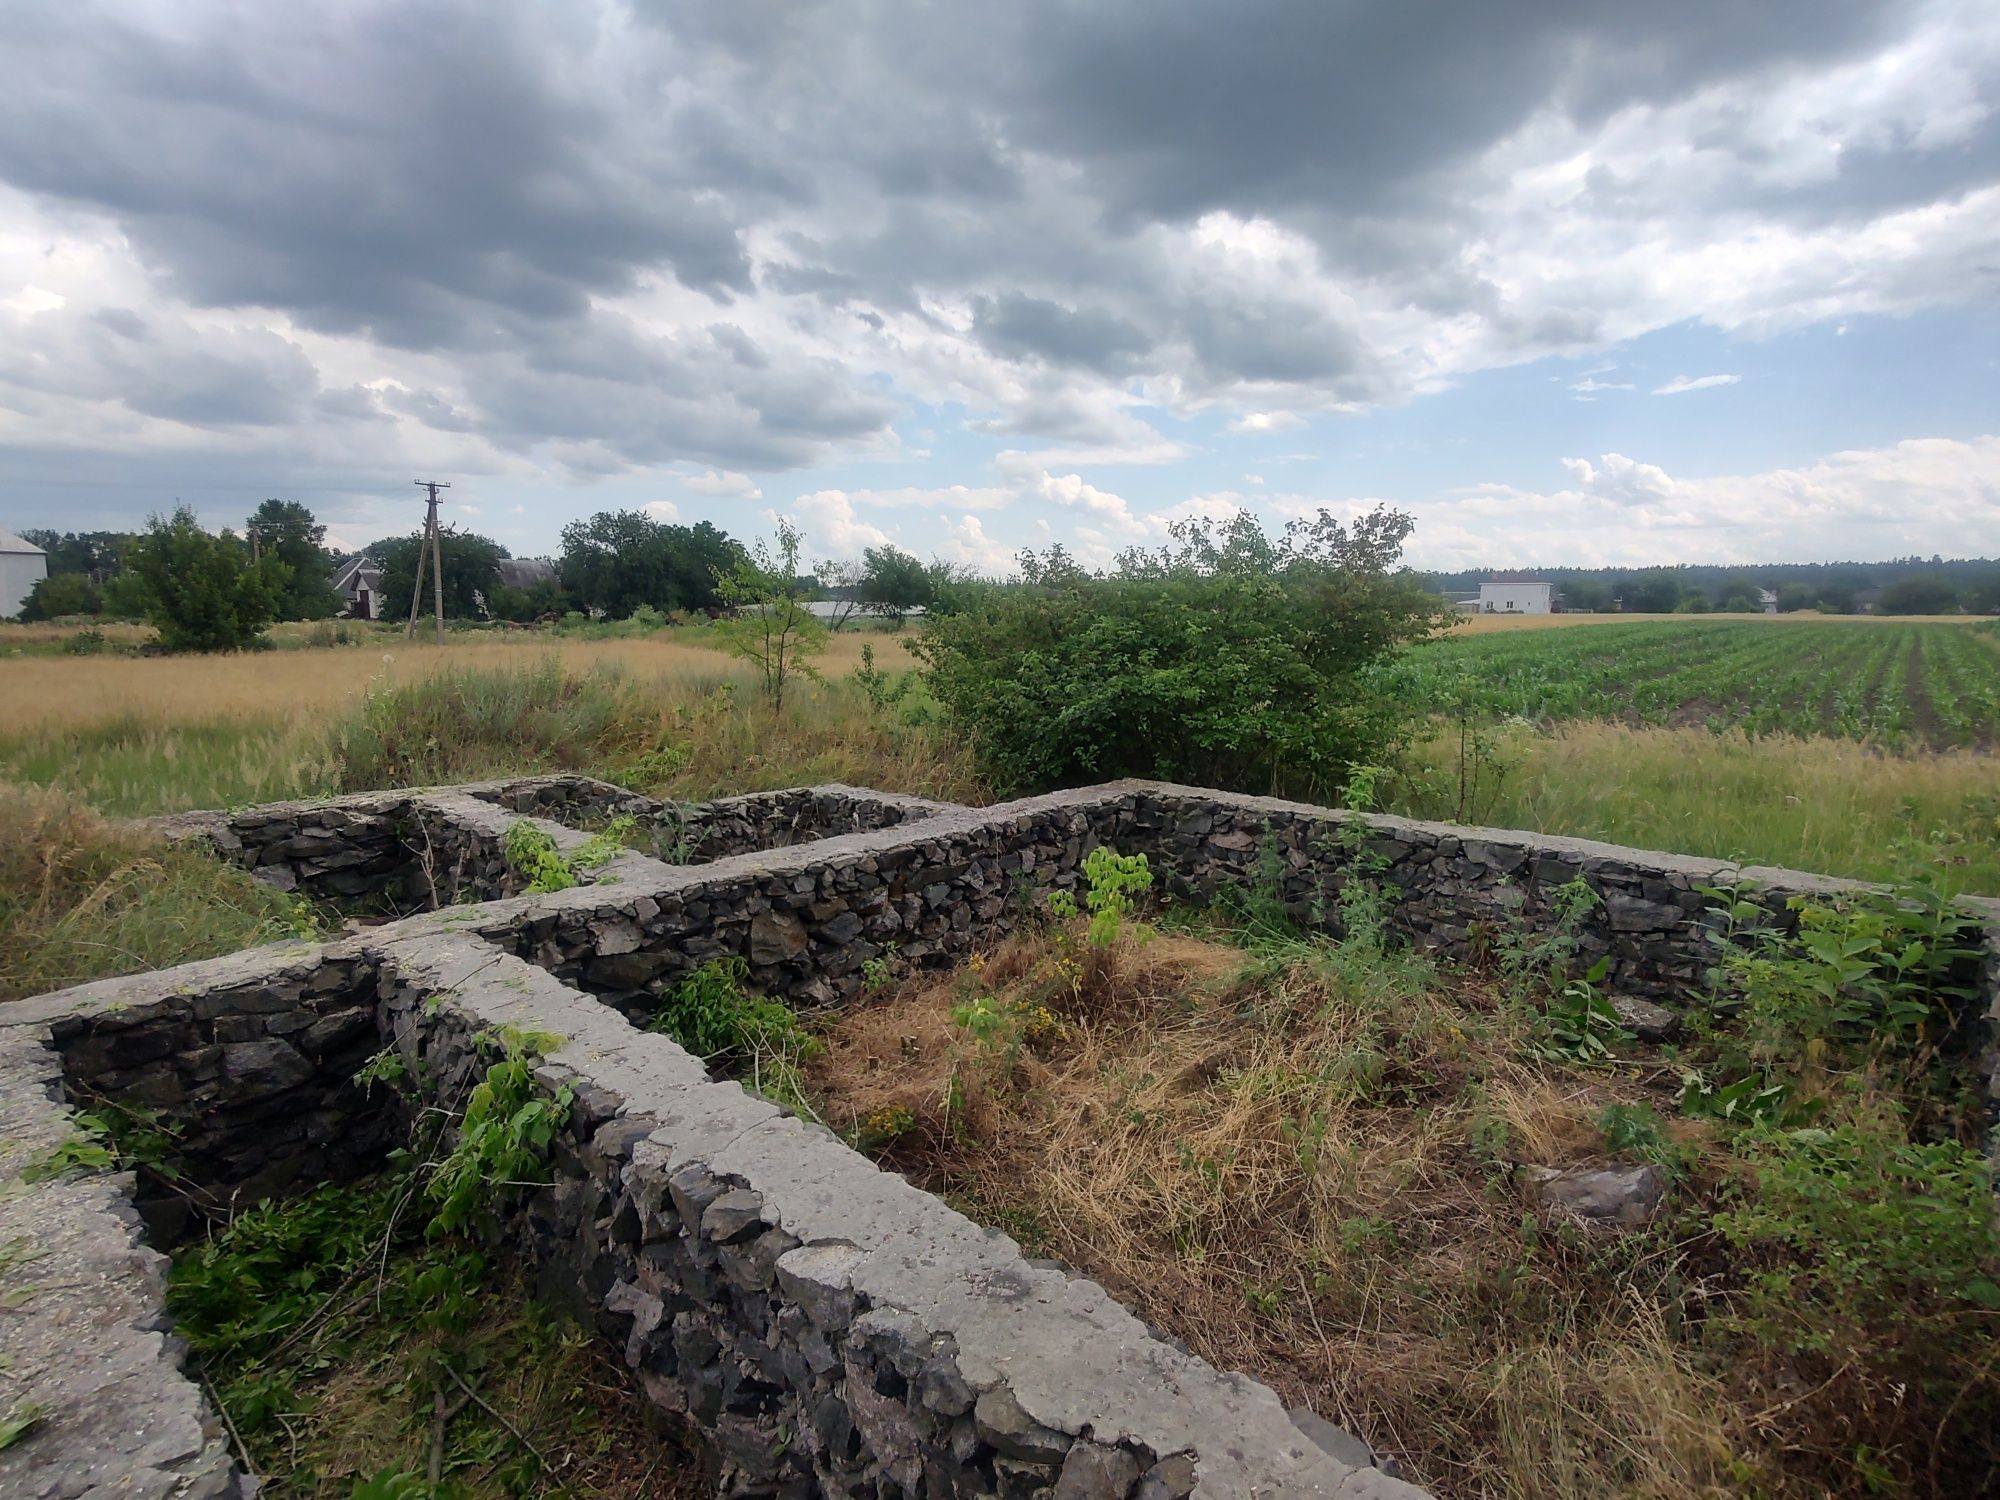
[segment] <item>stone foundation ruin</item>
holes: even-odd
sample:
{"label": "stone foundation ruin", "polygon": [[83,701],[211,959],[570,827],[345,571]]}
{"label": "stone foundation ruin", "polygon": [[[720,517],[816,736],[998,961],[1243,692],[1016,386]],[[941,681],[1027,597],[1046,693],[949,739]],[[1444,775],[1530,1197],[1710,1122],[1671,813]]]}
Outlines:
{"label": "stone foundation ruin", "polygon": [[[428,1098],[455,1101],[482,1064],[479,1039],[505,1027],[538,1035],[537,1087],[575,1093],[549,1187],[529,1195],[505,1235],[542,1290],[614,1341],[650,1400],[704,1430],[726,1493],[748,1495],[1183,1497],[1421,1495],[1376,1467],[1358,1439],[1158,1337],[1093,1283],[1038,1261],[783,1109],[720,1080],[668,1038],[645,1031],[661,987],[713,957],[743,957],[752,989],[805,1005],[853,998],[869,958],[944,968],[1007,932],[1099,844],[1147,855],[1164,890],[1197,901],[1262,880],[1305,922],[1325,922],[1358,856],[1393,898],[1392,922],[1415,944],[1466,958],[1497,928],[1547,921],[1554,888],[1581,877],[1602,897],[1583,936],[1587,954],[1609,958],[1614,992],[1673,1003],[1706,968],[1703,886],[1749,883],[1768,907],[1852,888],[1842,881],[1522,833],[1448,827],[1150,783],[1116,784],[975,809],[838,787],[800,788],[678,809],[587,778],[560,775],[163,819],[269,882],[377,920],[333,942],[286,943],[0,1006],[0,1116],[10,1177],[75,1136],[71,1113],[101,1099],[154,1111],[178,1127],[175,1194],[126,1173],[73,1173],[0,1193],[0,1246],[19,1243],[8,1326],[12,1392],[47,1413],[36,1432],[0,1454],[0,1493],[37,1497],[234,1495],[245,1491],[216,1414],[182,1370],[163,1312],[163,1246],[250,1202],[374,1170],[405,1128],[392,1102],[353,1081],[365,1060],[393,1047]],[[659,857],[625,852],[555,894],[522,894],[500,851],[508,825],[527,816],[569,853],[618,814],[637,817]],[[2000,902],[1968,902],[1988,924],[1982,1015],[2000,991]]]}

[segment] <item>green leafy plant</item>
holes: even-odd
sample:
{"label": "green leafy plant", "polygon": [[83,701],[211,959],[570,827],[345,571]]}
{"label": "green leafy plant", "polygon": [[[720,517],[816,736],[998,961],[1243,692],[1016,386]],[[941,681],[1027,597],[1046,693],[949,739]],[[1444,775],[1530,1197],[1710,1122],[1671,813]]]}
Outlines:
{"label": "green leafy plant", "polygon": [[725,649],[758,669],[766,698],[774,710],[782,709],[786,691],[798,678],[817,680],[820,675],[813,659],[825,651],[831,632],[806,606],[814,585],[803,573],[800,530],[789,521],[779,521],[775,550],[761,542],[727,569],[717,571],[717,592],[732,613],[715,627]]}
{"label": "green leafy plant", "polygon": [[509,869],[524,881],[527,892],[548,893],[577,887],[581,871],[602,867],[623,853],[637,825],[636,818],[626,813],[615,818],[602,830],[594,834],[568,855],[563,855],[552,834],[529,819],[520,819],[510,824],[502,840],[502,855]]}
{"label": "green leafy plant", "polygon": [[1613,1004],[1599,987],[1610,968],[1610,958],[1600,958],[1582,977],[1566,982],[1546,1004],[1542,1017],[1550,1053],[1572,1061],[1588,1063],[1609,1059],[1616,1047],[1631,1040]]}
{"label": "green leafy plant", "polygon": [[21,1180],[30,1183],[52,1180],[77,1171],[89,1172],[108,1171],[117,1166],[117,1158],[107,1142],[109,1133],[105,1121],[94,1114],[78,1114],[73,1117],[75,1132],[53,1147],[42,1157],[23,1167],[20,1173]]}
{"label": "green leafy plant", "polygon": [[901,1105],[889,1105],[874,1110],[860,1120],[856,1128],[856,1146],[865,1151],[879,1151],[911,1132],[916,1126],[915,1116],[908,1107]]}
{"label": "green leafy plant", "polygon": [[355,1478],[347,1500],[426,1500],[431,1493],[429,1484],[420,1476],[410,1472],[392,1469],[383,1469],[370,1476]]}
{"label": "green leafy plant", "polygon": [[692,745],[672,740],[664,740],[628,764],[611,772],[608,778],[623,786],[644,790],[661,786],[670,781],[692,762],[694,751]]}
{"label": "green leafy plant", "polygon": [[572,871],[600,868],[627,851],[630,839],[637,829],[637,817],[631,814],[621,814],[612,818],[604,828],[590,835],[566,860]]}
{"label": "green leafy plant", "polygon": [[1358,763],[1350,765],[1341,793],[1341,804],[1349,814],[1338,823],[1331,839],[1340,873],[1336,902],[1342,944],[1358,955],[1379,955],[1387,952],[1392,902],[1383,878],[1391,866],[1387,857],[1372,846],[1374,829],[1367,815],[1376,809],[1381,767]]}
{"label": "green leafy plant", "polygon": [[489,1215],[519,1190],[544,1184],[549,1153],[556,1134],[568,1120],[574,1095],[566,1083],[549,1095],[541,1094],[534,1079],[534,1065],[544,1038],[514,1034],[483,1037],[482,1047],[499,1052],[468,1096],[451,1150],[432,1168],[425,1192],[434,1206],[433,1233],[461,1230]]}
{"label": "green leafy plant", "polygon": [[1990,1172],[1979,1152],[1953,1141],[1921,1143],[1908,1140],[1894,1122],[1856,1123],[1826,1129],[1757,1127],[1738,1143],[1751,1180],[1713,1224],[1725,1242],[1755,1258],[1745,1297],[1731,1320],[1736,1327],[1787,1351],[1844,1356],[1879,1342],[1925,1352],[1927,1361],[1987,1339],[1992,1313],[2000,1310]]}
{"label": "green leafy plant", "polygon": [[864,960],[861,969],[863,993],[871,994],[882,993],[894,983],[893,947]]}
{"label": "green leafy plant", "polygon": [[4,1417],[0,1417],[0,1451],[12,1447],[36,1428],[46,1415],[46,1409],[38,1404],[30,1402],[16,1407]]}
{"label": "green leafy plant", "polygon": [[530,820],[520,819],[509,825],[502,841],[503,857],[509,869],[524,882],[529,892],[547,893],[568,889],[578,884],[574,871],[561,854],[553,836]]}
{"label": "green leafy plant", "polygon": [[1223,523],[1180,523],[1162,550],[1126,554],[1111,575],[1092,575],[1059,548],[1023,557],[1021,583],[956,589],[949,611],[932,614],[912,651],[924,664],[925,683],[949,722],[966,736],[997,786],[1028,790],[1138,776],[1239,790],[1322,795],[1340,782],[1349,763],[1381,759],[1413,717],[1410,700],[1373,689],[1366,669],[1400,644],[1427,636],[1444,618],[1438,602],[1395,565],[1411,521],[1380,509],[1347,525],[1325,513],[1272,539],[1246,511]]}
{"label": "green leafy plant", "polygon": [[895,707],[903,701],[917,681],[913,675],[885,673],[877,668],[873,643],[864,643],[861,649],[861,664],[851,675],[851,680],[860,687],[872,706],[879,710],[885,710]]}
{"label": "green leafy plant", "polygon": [[1073,891],[1064,888],[1051,891],[1047,898],[1050,913],[1062,921],[1073,920],[1086,910],[1091,914],[1086,936],[1096,946],[1107,946],[1117,940],[1123,919],[1135,909],[1135,897],[1152,885],[1152,874],[1145,854],[1124,856],[1101,844],[1086,856],[1081,867],[1085,884],[1081,904]]}
{"label": "green leafy plant", "polygon": [[776,999],[744,993],[749,967],[743,958],[711,959],[681,979],[661,996],[661,1007],[647,1028],[670,1036],[690,1052],[707,1060],[745,1059],[760,1053],[808,1055],[816,1045],[791,1009]]}

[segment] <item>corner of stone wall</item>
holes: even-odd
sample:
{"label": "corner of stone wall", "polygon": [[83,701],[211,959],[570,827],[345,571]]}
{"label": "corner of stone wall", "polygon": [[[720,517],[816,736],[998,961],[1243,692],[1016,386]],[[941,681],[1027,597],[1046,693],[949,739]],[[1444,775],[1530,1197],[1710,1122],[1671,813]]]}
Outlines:
{"label": "corner of stone wall", "polygon": [[47,1029],[23,1024],[0,1028],[0,1250],[6,1257],[5,1373],[0,1382],[0,1418],[34,1416],[26,1435],[0,1451],[0,1493],[44,1500],[95,1500],[104,1496],[171,1496],[178,1500],[247,1500],[254,1492],[232,1461],[224,1426],[182,1367],[184,1346],[167,1335],[164,1256],[146,1245],[128,1174],[84,1169],[28,1183],[22,1173],[49,1167],[60,1147],[81,1140],[79,1122],[60,1101],[61,1067]]}

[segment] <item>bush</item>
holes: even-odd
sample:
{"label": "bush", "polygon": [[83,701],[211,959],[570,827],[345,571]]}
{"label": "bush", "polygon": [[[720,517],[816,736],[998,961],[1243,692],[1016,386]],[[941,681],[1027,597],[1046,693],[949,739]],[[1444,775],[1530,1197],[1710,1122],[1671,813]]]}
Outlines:
{"label": "bush", "polygon": [[742,958],[715,959],[698,967],[661,996],[661,1007],[648,1028],[668,1035],[689,1052],[708,1061],[739,1061],[759,1052],[799,1052],[812,1046],[793,1012],[779,1000],[744,993],[742,986],[749,974]]}
{"label": "bush", "polygon": [[84,574],[64,573],[45,577],[37,581],[23,602],[17,618],[25,622],[46,621],[68,616],[99,613],[103,607],[99,592]]}
{"label": "bush", "polygon": [[1342,786],[1352,764],[1379,761],[1410,720],[1410,706],[1369,687],[1362,670],[1394,646],[1428,635],[1444,621],[1438,602],[1407,574],[1391,572],[1412,524],[1407,516],[1379,509],[1346,528],[1324,513],[1312,524],[1295,523],[1274,543],[1245,512],[1218,529],[1203,521],[1175,527],[1174,544],[1156,554],[1128,553],[1111,576],[1086,574],[1056,549],[1044,557],[1023,555],[1026,585],[968,590],[949,615],[932,618],[912,649],[925,664],[927,684],[953,724],[970,738],[989,773],[1008,790],[1036,790],[1135,775],[1245,791],[1325,794]]}
{"label": "bush", "polygon": [[149,618],[166,650],[204,652],[238,650],[251,646],[274,617],[280,590],[289,578],[291,570],[273,556],[253,565],[245,547],[229,532],[214,536],[201,528],[191,508],[182,505],[168,518],[153,516],[146,533],[131,543],[129,567],[146,588]]}

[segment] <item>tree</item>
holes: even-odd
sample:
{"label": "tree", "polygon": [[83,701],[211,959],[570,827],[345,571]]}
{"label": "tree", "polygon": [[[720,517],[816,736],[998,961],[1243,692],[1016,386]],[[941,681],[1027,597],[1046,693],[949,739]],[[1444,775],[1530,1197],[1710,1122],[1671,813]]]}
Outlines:
{"label": "tree", "polygon": [[569,611],[569,601],[560,584],[551,580],[522,586],[499,585],[489,599],[489,609],[493,618],[520,623],[531,623],[552,615],[559,616]]}
{"label": "tree", "polygon": [[1937,574],[1912,574],[1890,584],[1882,590],[1876,608],[1879,613],[1899,615],[1930,615],[1954,612],[1958,607],[1958,591],[1949,580]]}
{"label": "tree", "polygon": [[[497,588],[497,563],[509,555],[506,548],[490,539],[446,525],[439,530],[445,615],[455,618],[479,618],[482,600],[491,600]],[[408,618],[423,534],[418,532],[402,537],[383,539],[364,550],[383,568],[382,619]],[[429,608],[431,564],[427,556],[423,559],[425,602]]]}
{"label": "tree", "polygon": [[1626,581],[1622,591],[1623,607],[1627,612],[1666,613],[1675,611],[1681,601],[1682,590],[1680,581],[1671,569],[1653,569],[1635,575]]}
{"label": "tree", "polygon": [[25,529],[20,535],[45,552],[48,575],[81,574],[94,586],[101,588],[123,565],[123,553],[132,539],[131,534],[119,532],[59,533],[51,529]]}
{"label": "tree", "polygon": [[255,537],[255,549],[265,556],[274,556],[291,568],[290,578],[277,604],[278,620],[306,620],[332,618],[342,602],[327,580],[333,560],[323,544],[326,529],[304,504],[273,499],[264,500],[247,520],[246,534]]}
{"label": "tree", "polygon": [[762,542],[717,579],[717,592],[733,613],[717,626],[726,650],[758,667],[765,693],[774,710],[781,710],[785,691],[795,677],[820,678],[813,659],[825,650],[831,632],[805,606],[811,584],[800,575],[801,533],[791,521],[779,521],[776,552]]}
{"label": "tree", "polygon": [[660,610],[712,610],[723,605],[715,585],[716,572],[731,570],[743,555],[740,545],[706,521],[691,527],[659,522],[642,511],[601,512],[563,527],[561,573],[564,588],[580,606],[622,619],[643,605]]}
{"label": "tree", "polygon": [[911,610],[929,606],[935,594],[935,581],[930,570],[913,555],[889,544],[864,550],[862,592],[871,610],[900,625]]}
{"label": "tree", "polygon": [[1414,576],[1394,568],[1412,523],[1401,513],[1379,509],[1348,527],[1323,512],[1313,523],[1294,523],[1274,542],[1246,511],[1219,526],[1199,520],[1175,526],[1171,544],[1155,553],[1129,552],[1110,577],[1087,573],[1058,548],[1022,556],[1023,587],[964,587],[952,613],[930,617],[912,651],[924,662],[927,685],[1002,788],[1026,791],[1134,775],[1261,792],[1331,793],[1346,784],[1355,763],[1378,763],[1409,723],[1416,708],[1374,687],[1366,670],[1384,654],[1445,624],[1447,612]]}
{"label": "tree", "polygon": [[289,568],[272,556],[252,564],[246,545],[230,531],[213,536],[200,527],[191,508],[182,505],[169,517],[152,516],[147,530],[128,548],[129,566],[147,591],[149,618],[169,651],[220,651],[247,648],[274,618],[276,601],[289,580]]}
{"label": "tree", "polygon": [[1565,608],[1577,612],[1600,612],[1610,609],[1615,593],[1608,583],[1598,579],[1579,577],[1563,584],[1561,591]]}
{"label": "tree", "polygon": [[864,587],[865,577],[862,565],[851,559],[828,559],[815,564],[814,575],[818,590],[829,607],[822,615],[832,632],[838,633],[853,615],[864,608]]}
{"label": "tree", "polygon": [[17,617],[24,622],[45,621],[65,616],[101,613],[102,599],[87,574],[80,572],[64,572],[46,576],[36,582],[23,602]]}

